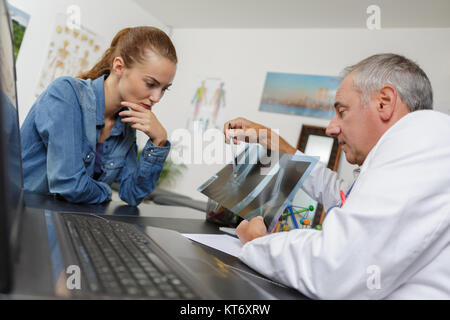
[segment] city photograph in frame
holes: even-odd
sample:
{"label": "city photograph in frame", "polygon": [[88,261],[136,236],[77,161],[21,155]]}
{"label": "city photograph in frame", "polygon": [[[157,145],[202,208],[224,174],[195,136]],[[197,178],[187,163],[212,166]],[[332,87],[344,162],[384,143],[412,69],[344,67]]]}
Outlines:
{"label": "city photograph in frame", "polygon": [[308,117],[327,119],[332,119],[334,115],[334,101],[337,89],[342,81],[342,77],[300,74],[280,73],[268,72],[266,78],[260,105],[259,110],[269,112],[298,115]]}

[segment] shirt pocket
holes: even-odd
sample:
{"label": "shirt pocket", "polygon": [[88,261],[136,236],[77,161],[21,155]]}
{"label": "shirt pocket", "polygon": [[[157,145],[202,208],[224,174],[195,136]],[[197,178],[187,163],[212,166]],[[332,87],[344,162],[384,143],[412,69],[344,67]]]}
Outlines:
{"label": "shirt pocket", "polygon": [[104,173],[101,178],[102,181],[111,184],[114,182],[119,175],[121,171],[125,165],[125,159],[107,159],[109,160],[104,159],[107,160],[103,162],[102,167],[101,167]]}
{"label": "shirt pocket", "polygon": [[93,164],[95,159],[95,153],[87,144],[83,145],[82,157],[86,168]]}

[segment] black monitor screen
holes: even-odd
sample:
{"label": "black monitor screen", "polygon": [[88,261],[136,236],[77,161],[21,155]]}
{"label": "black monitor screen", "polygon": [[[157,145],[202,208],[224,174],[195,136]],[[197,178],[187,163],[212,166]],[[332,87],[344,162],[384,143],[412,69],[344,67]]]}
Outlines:
{"label": "black monitor screen", "polygon": [[4,0],[0,0],[0,115],[0,224],[0,289],[3,293],[8,288],[8,279],[10,279],[10,265],[14,250],[11,249],[15,243],[15,238],[17,235],[17,221],[23,206],[22,196],[23,184],[21,166],[21,152],[20,144],[18,115],[16,93],[15,70],[13,54],[13,46],[11,32],[11,26],[9,17]]}

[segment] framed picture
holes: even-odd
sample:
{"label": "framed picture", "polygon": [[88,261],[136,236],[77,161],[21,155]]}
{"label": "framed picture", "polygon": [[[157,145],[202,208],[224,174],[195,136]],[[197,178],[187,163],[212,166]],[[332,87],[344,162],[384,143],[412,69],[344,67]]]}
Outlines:
{"label": "framed picture", "polygon": [[14,50],[14,57],[16,61],[19,51],[30,17],[30,15],[23,11],[17,8],[9,3],[7,3],[12,23],[13,30]]}
{"label": "framed picture", "polygon": [[341,77],[331,76],[267,72],[265,83],[259,109],[260,111],[280,113],[311,117],[327,119],[332,119],[334,115],[334,99],[338,88],[342,80]]}
{"label": "framed picture", "polygon": [[[322,127],[303,125],[298,140],[297,149],[307,155],[320,157],[319,161],[325,164],[330,169],[337,172],[341,149],[337,139],[338,138],[326,136],[326,128]],[[314,216],[313,225],[322,224],[325,214],[322,203],[316,203],[315,208],[316,208]],[[305,194],[312,202],[313,200],[309,196]]]}

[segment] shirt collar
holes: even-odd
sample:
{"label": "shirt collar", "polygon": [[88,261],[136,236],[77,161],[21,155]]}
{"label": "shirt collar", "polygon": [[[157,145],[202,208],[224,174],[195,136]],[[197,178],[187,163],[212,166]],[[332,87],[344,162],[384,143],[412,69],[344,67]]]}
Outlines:
{"label": "shirt collar", "polygon": [[96,97],[96,124],[97,126],[102,125],[104,125],[104,120],[105,102],[104,85],[105,75],[103,75],[98,78],[94,80],[92,82],[94,90],[94,93]]}
{"label": "shirt collar", "polygon": [[[96,97],[96,126],[104,126],[105,98],[104,82],[107,75],[103,75],[93,81],[94,93]],[[124,133],[125,128],[125,124],[121,121],[121,117],[119,116],[111,132],[110,136],[115,136]],[[127,108],[122,108],[119,112],[125,109]]]}
{"label": "shirt collar", "polygon": [[[111,136],[117,136],[115,135],[125,134],[126,124],[120,120],[123,118],[121,116],[117,116],[117,119],[111,132]],[[120,112],[124,110],[127,110],[127,108],[122,108],[118,111]]]}

